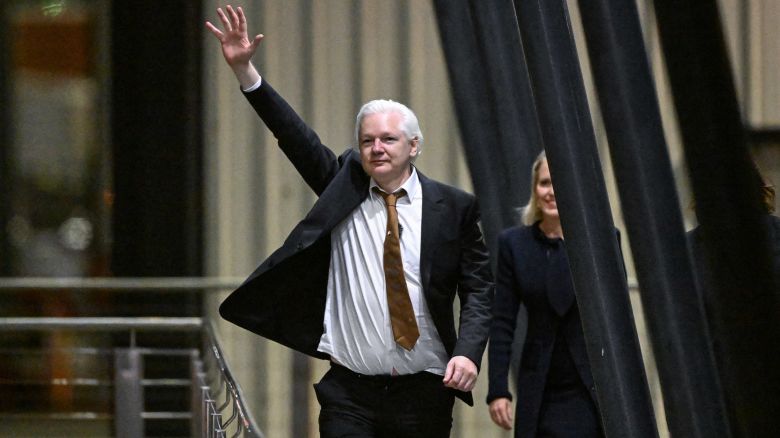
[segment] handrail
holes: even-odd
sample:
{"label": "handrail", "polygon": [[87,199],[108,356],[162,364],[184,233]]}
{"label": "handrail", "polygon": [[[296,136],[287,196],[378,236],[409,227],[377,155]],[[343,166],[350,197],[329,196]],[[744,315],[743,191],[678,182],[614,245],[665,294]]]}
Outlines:
{"label": "handrail", "polygon": [[0,331],[33,330],[53,330],[64,329],[82,331],[92,331],[96,330],[105,331],[156,330],[196,331],[203,327],[203,319],[198,317],[0,317]]}
{"label": "handrail", "polygon": [[[177,292],[193,290],[199,290],[210,292],[225,290],[234,290],[242,284],[245,277],[99,277],[0,277],[0,293],[27,290],[51,291],[72,290],[94,290],[142,292],[146,291],[169,292]],[[628,283],[630,289],[634,290],[638,289],[638,284],[635,278],[629,276]]]}
{"label": "handrail", "polygon": [[[250,411],[245,407],[243,392],[240,386],[233,376],[226,358],[223,353],[213,323],[209,323],[204,326],[205,333],[213,356],[223,378],[230,395],[234,402],[234,414],[237,412],[242,421],[239,431],[243,428],[244,435],[262,438],[263,435]],[[226,425],[234,419],[230,418],[225,424]],[[225,405],[227,405],[227,395]]]}
{"label": "handrail", "polygon": [[105,277],[0,277],[0,292],[31,290],[60,291],[64,289],[79,290],[141,291],[178,292],[192,290],[214,291],[236,289],[243,281],[244,277]]}
{"label": "handrail", "polygon": [[[203,318],[195,317],[1,317],[0,322],[0,332],[19,331],[44,331],[57,330],[110,332],[156,330],[201,332],[204,347],[199,356],[196,350],[191,351],[193,361],[201,364],[196,366],[200,371],[191,382],[194,393],[205,391],[203,401],[207,406],[208,419],[200,430],[204,436],[215,436],[224,437],[227,427],[232,424],[235,428],[234,436],[261,438],[265,437],[245,404],[242,389],[233,376],[222,351],[213,323]],[[148,419],[162,415],[166,418],[176,417],[197,419],[198,407],[193,406],[193,412],[187,415],[167,412],[163,413],[140,412],[141,418]],[[206,383],[213,380],[221,381],[217,384],[223,389],[212,394]],[[157,350],[132,345],[131,350],[139,354],[151,353]],[[225,400],[218,409],[214,399],[224,392]],[[75,379],[66,381],[61,379],[49,383],[66,384],[77,383]],[[75,418],[86,418],[94,413],[75,413]],[[149,379],[136,379],[137,384],[142,384]],[[208,359],[209,367],[203,367],[204,359]],[[232,405],[232,412],[227,416],[227,407]],[[174,380],[169,379],[162,383],[170,383]],[[178,350],[177,354],[186,354]]]}

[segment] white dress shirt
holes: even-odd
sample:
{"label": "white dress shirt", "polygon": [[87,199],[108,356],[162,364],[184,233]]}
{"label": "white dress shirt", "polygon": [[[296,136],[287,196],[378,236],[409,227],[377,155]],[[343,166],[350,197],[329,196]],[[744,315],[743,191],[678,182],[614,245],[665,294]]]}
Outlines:
{"label": "white dress shirt", "polygon": [[443,375],[449,357],[434,325],[422,290],[420,268],[422,204],[422,191],[417,173],[414,167],[411,175],[395,192],[403,188],[408,195],[396,200],[401,234],[400,243],[406,282],[419,329],[420,336],[412,350],[408,351],[395,343],[388,310],[383,263],[384,240],[386,232],[387,212],[384,199],[372,190],[377,185],[372,178],[367,198],[331,232],[331,258],[329,272],[323,334],[317,350],[327,354],[337,363],[359,373],[371,375],[386,374],[410,374],[425,371]]}

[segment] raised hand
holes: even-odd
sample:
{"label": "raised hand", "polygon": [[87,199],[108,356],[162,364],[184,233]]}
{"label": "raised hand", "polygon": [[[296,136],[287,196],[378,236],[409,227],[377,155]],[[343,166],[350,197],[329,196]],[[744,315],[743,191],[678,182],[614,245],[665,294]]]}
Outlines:
{"label": "raised hand", "polygon": [[209,22],[205,22],[206,26],[216,38],[220,41],[224,58],[236,75],[243,86],[250,86],[259,79],[259,75],[250,62],[252,57],[264,36],[260,33],[250,40],[248,35],[246,18],[241,6],[235,9],[230,5],[226,5],[226,12],[219,7],[216,11],[225,30],[221,30]]}

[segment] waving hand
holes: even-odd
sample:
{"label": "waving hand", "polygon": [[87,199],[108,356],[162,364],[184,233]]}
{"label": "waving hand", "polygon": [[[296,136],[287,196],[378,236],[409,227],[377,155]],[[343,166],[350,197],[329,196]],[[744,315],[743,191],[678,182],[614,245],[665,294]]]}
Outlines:
{"label": "waving hand", "polygon": [[216,10],[223,27],[223,31],[210,22],[206,21],[206,26],[216,38],[220,41],[224,58],[238,78],[242,86],[247,87],[252,85],[259,79],[259,75],[250,61],[264,36],[260,33],[250,40],[248,35],[246,18],[241,6],[235,9],[229,4],[224,12],[221,7]]}

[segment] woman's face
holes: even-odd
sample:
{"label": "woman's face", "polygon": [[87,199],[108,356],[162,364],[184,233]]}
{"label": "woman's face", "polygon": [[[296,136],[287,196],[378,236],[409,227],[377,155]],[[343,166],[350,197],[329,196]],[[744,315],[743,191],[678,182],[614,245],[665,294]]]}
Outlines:
{"label": "woman's face", "polygon": [[548,165],[546,158],[540,165],[535,189],[537,198],[537,205],[542,213],[543,219],[553,218],[558,219],[558,211]]}

